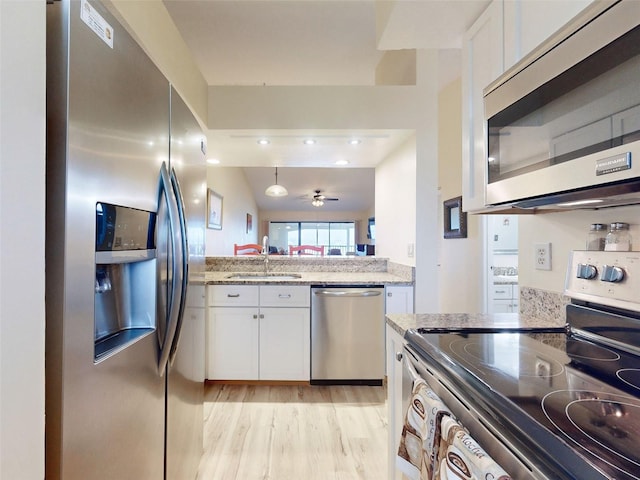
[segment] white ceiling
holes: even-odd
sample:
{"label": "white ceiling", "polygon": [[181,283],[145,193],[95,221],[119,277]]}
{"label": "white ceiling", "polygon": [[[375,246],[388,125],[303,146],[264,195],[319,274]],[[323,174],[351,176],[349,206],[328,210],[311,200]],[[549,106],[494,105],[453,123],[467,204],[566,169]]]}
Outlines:
{"label": "white ceiling", "polygon": [[[462,34],[486,7],[491,0],[162,0],[209,85],[374,85],[376,67],[385,50],[424,48],[448,49],[461,47]],[[290,191],[289,197],[274,200],[264,196],[264,189],[274,179],[262,170],[244,169],[260,209],[300,210],[299,196],[318,188],[340,198],[340,202],[327,202],[325,209],[362,210],[357,204],[367,197],[373,206],[373,181],[360,181],[374,175],[355,175],[346,182],[348,169],[373,168],[390,152],[403,142],[411,132],[402,130],[368,131],[208,131],[210,156],[218,157],[221,166],[266,167],[279,166],[279,179]],[[459,62],[452,62],[451,70],[443,76],[447,79],[459,75]],[[271,135],[271,144],[265,147],[257,144],[257,138]],[[350,162],[346,168],[331,168],[338,158]],[[353,137],[361,138],[363,142],[356,146],[348,145],[347,140]],[[313,146],[302,144],[306,137],[315,137],[318,142]]]}
{"label": "white ceiling", "polygon": [[[321,168],[278,168],[278,183],[288,189],[289,196],[282,198],[268,197],[264,195],[264,190],[275,182],[275,169],[270,167],[244,168],[246,179],[254,192],[258,192],[262,210],[312,211],[320,209],[324,211],[347,211],[360,212],[368,210],[374,203],[375,179],[375,171],[371,168],[350,168],[342,169],[337,172],[333,169]],[[337,201],[326,201],[322,207],[315,207],[310,205],[316,190],[320,190],[325,196],[340,199]]]}

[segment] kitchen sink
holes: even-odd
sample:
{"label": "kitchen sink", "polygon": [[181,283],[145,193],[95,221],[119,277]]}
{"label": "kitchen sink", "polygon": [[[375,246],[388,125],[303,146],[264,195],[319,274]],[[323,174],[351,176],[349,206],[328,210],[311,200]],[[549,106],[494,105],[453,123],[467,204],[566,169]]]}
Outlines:
{"label": "kitchen sink", "polygon": [[228,279],[247,280],[293,280],[302,278],[300,274],[274,273],[240,273],[238,274],[234,274],[227,276]]}

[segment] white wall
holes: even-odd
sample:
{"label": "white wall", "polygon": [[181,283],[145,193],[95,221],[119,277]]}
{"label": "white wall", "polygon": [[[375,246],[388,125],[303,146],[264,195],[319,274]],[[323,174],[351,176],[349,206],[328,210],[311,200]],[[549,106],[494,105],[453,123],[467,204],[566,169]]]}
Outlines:
{"label": "white wall", "polygon": [[0,6],[0,142],[0,480],[39,480],[44,478],[44,407],[45,398],[44,367],[45,319],[44,296],[45,142],[45,60],[46,2],[37,0],[1,0]]}
{"label": "white wall", "polygon": [[409,49],[407,50],[396,50],[386,51],[376,67],[375,76],[375,85],[415,85],[416,81],[416,49]]}
{"label": "white wall", "polygon": [[[227,167],[207,166],[207,185],[217,193],[223,196],[222,229],[218,230],[207,228],[205,252],[207,256],[216,256],[233,255],[234,244],[258,243],[259,221],[258,210],[253,195],[242,168],[236,167]],[[247,232],[246,214],[252,215],[252,230]]]}
{"label": "white wall", "polygon": [[439,208],[438,187],[438,93],[440,73],[440,63],[443,58],[437,50],[417,50],[417,92],[414,100],[420,113],[416,121],[416,175],[414,180],[416,191],[416,207],[415,226],[416,230],[415,295],[415,310],[419,312],[437,312],[439,288],[437,249],[438,234],[437,225]]}
{"label": "white wall", "polygon": [[461,80],[459,79],[446,86],[440,93],[438,111],[439,121],[438,130],[439,164],[438,169],[439,179],[438,244],[439,311],[443,313],[470,312],[481,312],[483,308],[483,290],[479,288],[485,276],[482,259],[484,240],[480,236],[481,232],[480,225],[483,217],[476,215],[467,215],[467,238],[444,239],[443,230],[443,211],[442,202],[461,195],[462,157],[462,129]]}
{"label": "white wall", "polygon": [[[394,262],[415,267],[416,230],[415,226],[416,214],[416,139],[414,134],[402,145],[377,166],[375,177],[376,247],[376,255],[387,258]],[[409,256],[408,247],[413,246],[414,254]]]}
{"label": "white wall", "polygon": [[[584,249],[588,230],[591,223],[603,223],[607,224],[617,221],[630,223],[634,250],[640,251],[640,206],[629,206],[598,210],[585,210],[568,212],[530,215],[523,215],[519,217],[519,282],[521,286],[536,288],[559,293],[563,292],[568,259],[570,251]],[[534,244],[544,242],[552,242],[552,271],[535,270],[534,265]]]}

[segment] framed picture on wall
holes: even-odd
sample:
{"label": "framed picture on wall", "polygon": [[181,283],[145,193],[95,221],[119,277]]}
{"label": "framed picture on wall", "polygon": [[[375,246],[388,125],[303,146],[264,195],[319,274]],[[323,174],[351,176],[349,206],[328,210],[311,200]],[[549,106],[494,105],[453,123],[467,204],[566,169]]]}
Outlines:
{"label": "framed picture on wall", "polygon": [[444,225],[444,238],[467,238],[467,213],[462,211],[462,197],[460,196],[455,198],[448,200],[443,203],[444,209],[443,221]]}
{"label": "framed picture on wall", "polygon": [[252,230],[252,215],[248,213],[246,215],[246,233],[250,233]]}
{"label": "framed picture on wall", "polygon": [[222,211],[223,197],[211,189],[208,189],[207,219],[207,228],[222,230]]}

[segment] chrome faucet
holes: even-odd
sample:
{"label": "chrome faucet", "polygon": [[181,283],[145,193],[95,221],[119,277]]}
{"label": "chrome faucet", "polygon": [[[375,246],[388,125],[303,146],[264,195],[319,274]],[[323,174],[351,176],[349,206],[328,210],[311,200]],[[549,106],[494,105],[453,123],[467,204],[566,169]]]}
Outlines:
{"label": "chrome faucet", "polygon": [[267,235],[266,234],[263,238],[262,245],[262,254],[264,257],[264,271],[265,275],[268,275],[269,252],[269,239]]}

